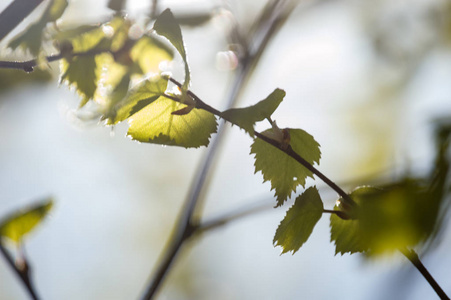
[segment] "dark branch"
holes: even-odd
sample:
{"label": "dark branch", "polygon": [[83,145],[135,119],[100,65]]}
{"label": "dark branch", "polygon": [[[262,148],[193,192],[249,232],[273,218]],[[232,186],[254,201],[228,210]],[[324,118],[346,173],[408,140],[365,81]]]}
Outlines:
{"label": "dark branch", "polygon": [[[38,61],[36,59],[32,59],[27,61],[0,61],[0,68],[12,69],[16,69],[23,70],[27,72],[32,72],[37,65],[38,65]],[[52,62],[63,59],[63,58],[74,57],[92,56],[107,52],[112,52],[107,49],[94,49],[96,50],[91,50],[84,52],[77,52],[65,54],[61,53],[53,55],[48,56],[45,58],[49,63]],[[120,51],[122,50],[117,50]]]}
{"label": "dark branch", "polygon": [[22,22],[24,18],[28,16],[37,6],[43,2],[43,0],[15,0],[4,10],[0,14],[0,41],[13,30],[16,26]]}

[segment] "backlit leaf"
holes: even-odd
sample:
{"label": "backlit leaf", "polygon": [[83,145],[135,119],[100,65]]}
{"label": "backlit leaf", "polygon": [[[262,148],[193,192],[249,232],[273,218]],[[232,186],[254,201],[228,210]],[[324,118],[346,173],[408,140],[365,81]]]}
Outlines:
{"label": "backlit leaf", "polygon": [[321,217],[323,212],[323,205],[320,196],[316,187],[310,187],[301,195],[297,197],[294,204],[287,212],[286,216],[281,222],[275,234],[273,242],[276,246],[281,246],[283,249],[282,254],[290,251],[297,252],[301,246],[305,243],[311,234],[314,227]]}
{"label": "backlit leaf", "polygon": [[[73,52],[84,52],[98,50],[97,54],[76,56],[61,60],[61,82],[66,82],[71,86],[75,87],[82,98],[80,107],[84,106],[96,93],[99,81],[102,73],[111,80],[111,74],[106,75],[106,70],[114,69],[113,63],[110,53],[102,53],[102,51],[107,51],[113,49],[114,44],[117,48],[121,47],[124,42],[123,32],[129,29],[123,18],[115,17],[112,21],[107,23],[101,27],[90,27],[93,29],[86,31],[82,31],[82,34],[73,37],[65,40],[70,42],[73,48]],[[124,72],[120,74],[121,78],[126,73]],[[119,84],[120,78],[114,83]]]}
{"label": "backlit leaf", "polygon": [[153,28],[159,35],[163,36],[169,40],[171,44],[175,47],[181,56],[185,64],[185,80],[183,85],[183,89],[186,90],[190,83],[190,72],[188,64],[182,35],[181,30],[179,26],[170,9],[164,10],[155,22]]}
{"label": "backlit leaf", "polygon": [[21,33],[8,44],[8,47],[15,49],[19,47],[25,50],[29,50],[34,56],[38,55],[42,46],[43,32],[49,22],[53,22],[60,18],[64,12],[68,4],[66,0],[52,0],[39,20],[32,24]]}
{"label": "backlit leaf", "polygon": [[21,240],[23,236],[31,231],[34,227],[40,223],[50,210],[53,205],[53,199],[47,199],[37,204],[30,207],[28,207],[9,216],[3,219],[0,224],[0,236],[9,238],[11,240],[17,243]]}
{"label": "backlit leaf", "polygon": [[53,22],[59,19],[63,14],[68,5],[68,1],[66,0],[53,0],[49,6],[46,12],[46,16],[47,22]]}
{"label": "backlit leaf", "polygon": [[263,120],[270,117],[277,108],[282,101],[285,95],[285,91],[280,89],[276,89],[265,99],[252,106],[246,107],[247,108],[230,109],[222,113],[221,116],[225,119],[242,128],[246,131],[252,136],[254,136],[254,127],[255,123]]}
{"label": "backlit leaf", "polygon": [[61,81],[67,81],[70,86],[74,86],[82,98],[82,103],[81,101],[80,107],[84,105],[87,101],[93,97],[97,87],[96,65],[96,61],[95,56],[79,56],[71,59],[70,62],[63,60],[61,62],[61,66],[62,72]]}
{"label": "backlit leaf", "polygon": [[151,72],[154,73],[159,73],[159,66],[162,61],[169,61],[173,59],[173,54],[172,50],[165,45],[159,41],[151,37],[147,36],[142,36],[136,43],[131,50],[130,54],[131,58],[134,62],[138,64],[144,74]]}
{"label": "backlit leaf", "polygon": [[167,145],[181,146],[187,148],[204,146],[208,145],[211,134],[215,133],[217,128],[217,123],[214,115],[203,110],[197,109],[193,109],[188,114],[182,115],[173,115],[172,112],[177,111],[187,106],[164,97],[160,97],[135,114],[129,119],[130,125],[128,132],[129,136],[138,141]]}
{"label": "backlit leaf", "polygon": [[[434,197],[425,187],[414,181],[408,180],[382,188],[362,187],[355,190],[349,195],[359,205],[354,214],[355,220],[343,220],[333,214],[331,218],[331,240],[335,242],[336,248],[336,253],[344,253],[365,252],[370,255],[392,252],[401,248],[416,246],[427,239],[432,232],[437,218],[438,210]],[[340,204],[334,209],[342,209]]]}
{"label": "backlit leaf", "polygon": [[165,91],[167,87],[168,83],[168,78],[164,77],[156,76],[157,77],[150,78],[141,83],[140,85],[129,92],[124,99],[117,104],[111,118],[111,124],[115,124],[124,120],[137,113],[150,104],[158,99]]}
{"label": "backlit leaf", "polygon": [[[255,172],[262,171],[264,182],[271,181],[271,190],[274,189],[277,200],[277,206],[280,206],[291,196],[292,192],[295,192],[298,185],[304,186],[307,176],[313,177],[313,174],[295,160],[277,148],[259,139],[255,139],[251,147],[251,153],[255,153]],[[318,144],[311,135],[301,129],[288,129],[291,139],[290,144],[294,151],[303,157],[309,164],[319,163],[321,155]],[[271,132],[271,128],[263,133],[267,132]]]}

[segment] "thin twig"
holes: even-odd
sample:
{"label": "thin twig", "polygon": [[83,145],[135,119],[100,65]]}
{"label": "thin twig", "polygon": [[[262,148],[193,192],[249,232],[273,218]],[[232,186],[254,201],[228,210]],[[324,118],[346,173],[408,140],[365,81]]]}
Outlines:
{"label": "thin twig", "polygon": [[[80,52],[66,53],[67,54],[60,53],[52,55],[46,56],[45,59],[48,63],[60,60],[64,58],[74,57],[93,56],[106,52],[114,54],[114,53],[107,49],[95,49],[93,50],[89,50],[84,52]],[[0,68],[11,69],[16,69],[23,70],[27,72],[32,72],[37,65],[38,67],[38,62],[35,58],[27,61],[0,61]],[[121,49],[116,52],[122,51]]]}
{"label": "thin twig", "polygon": [[406,248],[399,249],[399,251],[413,264],[427,281],[434,290],[439,297],[443,300],[448,300],[450,299],[443,290],[433,277],[422,263],[419,258],[418,254],[413,250],[410,250]]}
{"label": "thin twig", "polygon": [[[178,252],[182,246],[184,241],[191,236],[192,232],[191,230],[196,227],[197,222],[193,218],[195,210],[198,208],[201,195],[207,175],[211,168],[212,163],[221,142],[224,130],[224,121],[222,120],[218,127],[218,131],[215,137],[210,144],[201,166],[196,174],[195,178],[188,195],[173,236],[167,249],[167,254],[164,255],[157,268],[153,277],[145,292],[143,299],[147,300],[152,298],[156,293]],[[255,48],[255,53],[248,53],[242,60],[227,100],[226,108],[232,107],[237,100],[239,95],[254,67],[259,59],[271,37],[276,31],[275,29],[280,27],[270,23],[269,28],[274,28],[263,33],[263,38],[257,44]],[[266,20],[261,24],[261,28],[266,27]],[[189,95],[193,97],[197,97],[193,93],[188,91]],[[273,14],[282,13],[278,11]],[[287,10],[288,14],[292,10]],[[272,19],[270,22],[275,23]],[[170,80],[175,83],[177,81]]]}
{"label": "thin twig", "polygon": [[[279,142],[267,137],[259,132],[255,131],[255,136],[285,153],[294,159],[301,164],[310,171],[321,179],[321,180],[338,193],[349,206],[355,206],[355,203],[347,193],[331,180],[321,172],[308,162],[300,155],[294,151],[289,144],[287,148],[282,148]],[[190,95],[196,102],[196,107],[207,111],[224,119],[232,123],[233,125],[233,122],[225,118],[221,112],[202,101],[197,95],[190,91],[188,91],[188,95]],[[181,87],[181,83],[174,79],[170,77],[170,81],[177,85]]]}
{"label": "thin twig", "polygon": [[32,300],[38,300],[39,298],[37,294],[29,276],[29,266],[27,261],[25,261],[26,266],[27,270],[21,270],[15,265],[14,260],[8,252],[4,247],[4,246],[0,241],[0,251],[4,257],[8,264],[14,272],[19,278],[25,287],[28,292]]}

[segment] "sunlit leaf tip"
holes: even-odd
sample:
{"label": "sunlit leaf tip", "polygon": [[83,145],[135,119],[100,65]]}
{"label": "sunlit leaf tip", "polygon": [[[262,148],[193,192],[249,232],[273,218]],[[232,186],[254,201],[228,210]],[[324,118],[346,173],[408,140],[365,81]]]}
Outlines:
{"label": "sunlit leaf tip", "polygon": [[183,60],[185,65],[185,80],[183,84],[183,90],[187,90],[190,83],[190,73],[189,66],[187,60],[186,52],[180,27],[170,9],[166,9],[158,17],[155,22],[153,28],[157,34],[162,36],[168,39],[170,43],[174,46],[179,53]]}
{"label": "sunlit leaf tip", "polygon": [[[307,169],[294,159],[274,146],[267,143],[260,139],[256,139],[251,147],[251,153],[255,154],[255,173],[260,171],[263,175],[264,182],[271,181],[271,190],[275,189],[275,195],[277,199],[277,206],[280,206],[291,196],[292,192],[295,192],[298,185],[304,186],[307,177],[313,177],[312,172]],[[319,163],[321,153],[319,149],[319,145],[310,134],[301,129],[288,129],[290,137],[290,144],[294,151],[304,158],[308,163],[312,164]],[[262,133],[272,131],[271,128]]]}
{"label": "sunlit leaf tip", "polygon": [[17,243],[19,243],[23,236],[30,232],[32,230],[41,222],[51,209],[53,205],[53,198],[48,198],[44,200],[33,205],[20,210],[4,218],[0,222],[0,236],[9,238],[11,240]]}
{"label": "sunlit leaf tip", "polygon": [[273,242],[275,246],[282,246],[282,254],[292,251],[293,253],[297,252],[300,248],[308,239],[312,232],[314,227],[321,217],[323,212],[323,205],[320,196],[316,187],[310,187],[301,195],[297,197],[294,204],[287,212],[285,217],[281,222],[275,234]]}
{"label": "sunlit leaf tip", "polygon": [[254,134],[254,127],[255,123],[259,122],[271,117],[273,113],[277,108],[282,101],[286,94],[284,90],[279,89],[275,89],[267,98],[261,101],[254,105],[245,108],[241,108],[231,109],[224,111],[221,115],[223,118],[238,126],[248,132],[253,138]]}

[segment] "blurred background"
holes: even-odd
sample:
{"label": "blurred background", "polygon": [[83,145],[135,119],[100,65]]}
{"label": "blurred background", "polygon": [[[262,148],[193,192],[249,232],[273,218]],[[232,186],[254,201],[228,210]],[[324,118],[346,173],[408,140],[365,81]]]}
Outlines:
{"label": "blurred background", "polygon": [[[83,121],[77,109],[79,99],[74,91],[57,83],[58,63],[51,63],[51,74],[30,75],[14,70],[0,70],[0,217],[49,195],[57,199],[51,215],[26,241],[25,248],[38,292],[43,299],[139,299],[170,235],[201,159],[206,152],[205,148],[191,150],[138,143],[126,138],[127,124],[121,124],[113,129]],[[375,180],[385,181],[409,174],[425,176],[434,165],[434,121],[451,117],[451,4],[445,0],[376,1],[354,0],[310,0],[300,2],[269,44],[248,82],[237,105],[243,107],[261,101],[278,86],[288,93],[273,117],[279,126],[301,128],[312,134],[321,145],[322,157],[319,169],[348,190]],[[264,183],[260,173],[254,175],[254,157],[249,155],[251,138],[236,128],[228,128],[206,188],[203,220],[254,205],[268,205],[267,209],[207,233],[191,241],[182,251],[161,290],[157,299],[433,299],[437,296],[420,274],[400,255],[368,260],[359,255],[334,256],[334,245],[330,243],[329,217],[324,214],[307,243],[294,255],[280,255],[281,249],[272,246],[273,234],[292,202],[276,209],[269,182]],[[176,15],[208,16],[202,25],[182,27],[192,78],[191,90],[212,106],[222,110],[233,78],[237,52],[229,38],[234,23],[244,33],[253,25],[267,1],[173,0],[158,2],[160,9],[170,7]],[[451,295],[449,248],[451,244],[451,232],[446,218],[443,233],[429,251],[421,256],[423,262],[447,293]],[[113,12],[107,8],[107,1],[72,0],[59,23],[64,24],[89,23],[107,19]],[[0,299],[26,299],[25,290],[4,261],[0,258]],[[130,18],[139,22],[150,12],[151,0],[129,0],[126,7]],[[26,53],[13,54],[6,46],[8,40],[41,14],[44,6],[34,11],[2,44],[2,61],[14,57],[29,58]],[[317,184],[328,209],[332,209],[337,196],[319,181],[308,180],[307,185]],[[162,67],[181,79],[184,69],[181,63]],[[11,1],[3,1],[0,5],[2,11]],[[266,123],[256,129],[267,129]]]}

